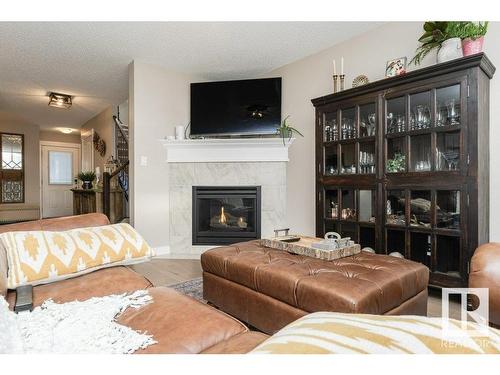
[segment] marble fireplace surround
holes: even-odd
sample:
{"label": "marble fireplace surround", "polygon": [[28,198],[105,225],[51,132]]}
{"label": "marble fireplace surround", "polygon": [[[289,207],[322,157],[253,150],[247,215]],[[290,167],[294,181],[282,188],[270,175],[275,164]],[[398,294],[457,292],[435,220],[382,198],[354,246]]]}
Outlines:
{"label": "marble fireplace surround", "polygon": [[169,178],[169,257],[182,258],[197,258],[206,250],[215,246],[192,246],[192,186],[261,186],[261,237],[272,235],[274,229],[286,227],[286,164],[288,160],[288,148],[291,142],[283,146],[281,139],[240,139],[234,140],[227,139],[223,140],[193,141],[162,141],[167,151],[167,158]]}

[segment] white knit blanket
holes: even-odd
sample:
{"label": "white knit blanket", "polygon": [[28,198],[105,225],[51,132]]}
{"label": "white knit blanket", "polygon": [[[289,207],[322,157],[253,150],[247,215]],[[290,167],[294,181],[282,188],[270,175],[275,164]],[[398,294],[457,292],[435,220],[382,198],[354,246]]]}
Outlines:
{"label": "white knit blanket", "polygon": [[8,309],[8,305],[4,298],[0,296],[0,330],[1,334],[0,347],[0,353],[48,353],[71,354],[83,353],[106,354],[127,354],[156,343],[152,336],[135,331],[128,327],[116,323],[115,319],[127,308],[138,308],[151,302],[152,298],[145,289],[129,294],[115,295],[92,298],[88,300],[57,304],[50,300],[45,301],[41,306],[36,308],[30,313],[24,313],[16,314]]}

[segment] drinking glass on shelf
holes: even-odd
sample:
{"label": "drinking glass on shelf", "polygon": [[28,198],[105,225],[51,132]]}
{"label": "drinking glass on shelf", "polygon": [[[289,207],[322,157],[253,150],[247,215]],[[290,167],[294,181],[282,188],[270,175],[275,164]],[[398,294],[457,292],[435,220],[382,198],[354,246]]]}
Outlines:
{"label": "drinking glass on shelf", "polygon": [[458,169],[459,159],[459,152],[457,151],[446,151],[442,153],[442,154],[447,163],[447,169],[450,170],[456,170]]}
{"label": "drinking glass on shelf", "polygon": [[447,117],[447,111],[445,107],[439,106],[436,113],[436,127],[441,127],[446,125]]}
{"label": "drinking glass on shelf", "polygon": [[396,131],[399,132],[403,132],[405,129],[405,116],[400,114],[396,118]]}
{"label": "drinking glass on shelf", "polygon": [[413,130],[417,130],[424,129],[428,128],[430,124],[430,110],[428,106],[422,105],[417,105],[415,108],[415,126]]}
{"label": "drinking glass on shelf", "polygon": [[[332,140],[331,138],[332,134],[332,130],[330,126],[331,125],[326,125],[324,129],[324,141],[327,142],[328,142]],[[329,123],[328,121],[327,124]]]}
{"label": "drinking glass on shelf", "polygon": [[460,124],[460,117],[459,112],[457,109],[457,104],[455,99],[450,99],[446,104],[448,120],[449,125],[455,126]]}

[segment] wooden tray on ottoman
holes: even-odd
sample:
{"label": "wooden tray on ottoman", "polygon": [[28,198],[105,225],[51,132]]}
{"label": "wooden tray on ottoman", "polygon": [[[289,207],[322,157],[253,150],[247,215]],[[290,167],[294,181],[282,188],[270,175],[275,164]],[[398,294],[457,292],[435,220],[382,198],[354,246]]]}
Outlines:
{"label": "wooden tray on ottoman", "polygon": [[313,243],[322,241],[323,239],[314,237],[300,236],[300,240],[296,242],[287,242],[281,241],[277,238],[267,238],[261,239],[262,246],[282,250],[287,252],[330,261],[350,256],[352,256],[361,252],[361,248],[359,244],[355,244],[350,246],[339,248],[332,250],[325,250],[311,247]]}

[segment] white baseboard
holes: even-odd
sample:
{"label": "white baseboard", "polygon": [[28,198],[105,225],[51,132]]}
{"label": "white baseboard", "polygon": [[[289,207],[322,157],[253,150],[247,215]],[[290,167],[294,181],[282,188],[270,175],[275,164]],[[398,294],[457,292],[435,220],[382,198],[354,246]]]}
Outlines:
{"label": "white baseboard", "polygon": [[155,257],[159,257],[168,256],[170,253],[170,246],[160,246],[154,248],[156,254]]}

